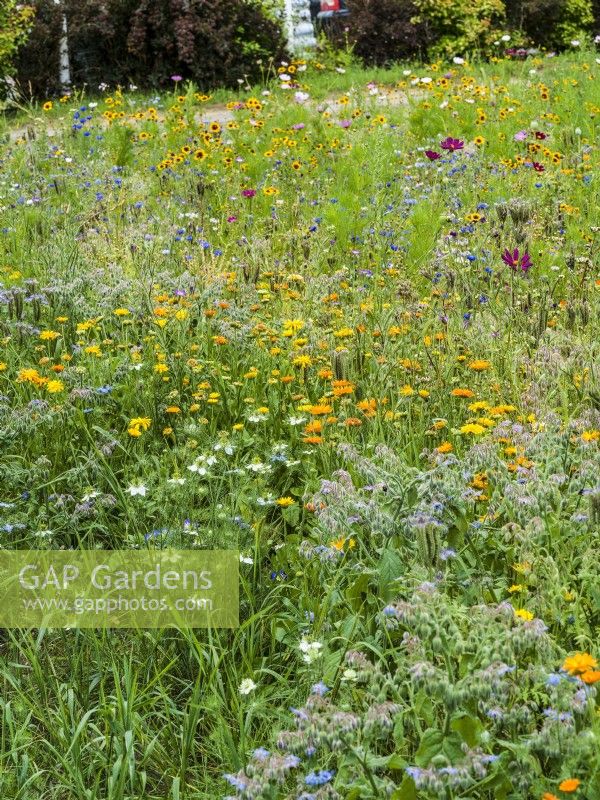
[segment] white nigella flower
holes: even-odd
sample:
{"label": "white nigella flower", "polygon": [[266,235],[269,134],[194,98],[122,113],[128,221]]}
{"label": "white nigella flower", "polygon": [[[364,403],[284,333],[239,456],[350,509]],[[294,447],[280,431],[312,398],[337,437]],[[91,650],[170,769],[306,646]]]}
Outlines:
{"label": "white nigella flower", "polygon": [[92,491],[82,496],[81,500],[82,503],[86,503],[95,498],[98,497],[100,493],[96,491]]}
{"label": "white nigella flower", "polygon": [[127,490],[131,497],[138,496],[145,497],[147,492],[147,487],[142,484],[137,485],[130,485]]}
{"label": "white nigella flower", "polygon": [[167,483],[173,485],[184,485],[186,481],[186,478],[182,478],[178,477],[180,478],[171,478],[167,480]]}
{"label": "white nigella flower", "polygon": [[252,414],[247,417],[247,421],[251,423],[256,423],[267,420],[268,416],[264,414]]}
{"label": "white nigella flower", "polygon": [[257,688],[257,684],[253,680],[249,678],[244,678],[240,684],[239,689],[239,693],[242,695],[248,695]]}
{"label": "white nigella flower", "polygon": [[208,470],[202,465],[198,463],[193,463],[186,468],[192,472],[201,476],[204,476],[208,474]]}
{"label": "white nigella flower", "polygon": [[317,641],[310,641],[303,636],[299,644],[299,648],[303,655],[303,660],[307,663],[311,663],[322,656],[322,651],[323,644]]}
{"label": "white nigella flower", "polygon": [[252,558],[248,556],[244,556],[240,553],[239,559],[240,563],[248,564],[252,565],[254,562]]}
{"label": "white nigella flower", "polygon": [[288,420],[288,424],[292,425],[293,426],[298,426],[304,424],[306,421],[306,417],[300,416],[294,417],[296,416],[291,416]]}
{"label": "white nigella flower", "polygon": [[270,471],[271,467],[261,462],[254,462],[246,465],[246,469],[256,474],[262,474]]}
{"label": "white nigella flower", "polygon": [[226,455],[230,456],[234,454],[235,449],[235,445],[229,442],[218,442],[212,447],[215,452],[223,451]]}
{"label": "white nigella flower", "polygon": [[342,680],[345,681],[355,681],[357,677],[357,673],[356,670],[352,669],[349,668],[344,671],[342,676]]}

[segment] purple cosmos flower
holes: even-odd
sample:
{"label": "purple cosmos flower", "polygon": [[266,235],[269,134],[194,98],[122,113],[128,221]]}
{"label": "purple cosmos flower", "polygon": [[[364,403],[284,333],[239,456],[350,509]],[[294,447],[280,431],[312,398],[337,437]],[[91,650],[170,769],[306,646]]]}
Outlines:
{"label": "purple cosmos flower", "polygon": [[349,128],[351,124],[351,120],[347,119],[344,119],[339,121],[339,126],[345,129]]}
{"label": "purple cosmos flower", "polygon": [[502,261],[515,271],[520,270],[525,273],[532,267],[531,259],[527,251],[520,254],[519,249],[515,248],[512,252],[508,249],[505,250],[501,257]]}
{"label": "purple cosmos flower", "polygon": [[520,130],[513,137],[515,141],[520,142],[526,140],[528,136],[528,131],[526,130]]}
{"label": "purple cosmos flower", "polygon": [[425,153],[426,157],[430,160],[434,161],[440,158],[441,154],[435,151],[431,150],[426,150]]}
{"label": "purple cosmos flower", "polygon": [[177,83],[183,79],[182,76],[178,75],[172,75],[171,78],[171,80]]}
{"label": "purple cosmos flower", "polygon": [[440,143],[440,147],[445,150],[453,152],[457,150],[463,149],[464,145],[464,141],[452,137],[448,137]]}
{"label": "purple cosmos flower", "polygon": [[252,189],[245,189],[243,190],[242,191],[242,195],[247,198],[251,198],[255,196],[256,194],[256,190]]}

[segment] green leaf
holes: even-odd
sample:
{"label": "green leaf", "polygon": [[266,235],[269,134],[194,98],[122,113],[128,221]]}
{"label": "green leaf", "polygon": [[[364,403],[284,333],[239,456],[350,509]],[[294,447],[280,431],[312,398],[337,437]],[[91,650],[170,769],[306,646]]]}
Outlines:
{"label": "green leaf", "polygon": [[433,704],[430,697],[422,690],[419,690],[414,698],[414,709],[416,716],[428,726],[432,726],[434,721],[434,713]]}
{"label": "green leaf", "polygon": [[479,742],[483,726],[480,720],[467,714],[462,714],[454,717],[451,722],[451,729],[459,734],[465,743],[471,747],[476,746]]}
{"label": "green leaf", "polygon": [[416,787],[413,779],[407,775],[404,778],[399,788],[392,793],[391,800],[417,800],[418,797]]}
{"label": "green leaf", "polygon": [[442,732],[437,729],[429,728],[424,733],[415,756],[415,763],[421,767],[426,767],[436,755],[442,753],[444,741],[444,736]]}
{"label": "green leaf", "polygon": [[389,757],[387,761],[387,765],[388,769],[402,770],[409,764],[404,757],[400,754],[394,753]]}
{"label": "green leaf", "polygon": [[396,594],[393,585],[396,579],[402,576],[402,561],[397,551],[390,549],[386,549],[382,552],[380,561],[377,570],[379,578],[379,594],[384,600],[388,600]]}

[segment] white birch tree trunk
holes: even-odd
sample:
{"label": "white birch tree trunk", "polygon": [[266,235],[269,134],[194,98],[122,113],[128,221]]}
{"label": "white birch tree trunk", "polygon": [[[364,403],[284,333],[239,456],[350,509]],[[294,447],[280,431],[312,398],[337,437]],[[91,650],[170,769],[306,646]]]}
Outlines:
{"label": "white birch tree trunk", "polygon": [[[63,5],[62,10],[62,34],[59,45],[59,78],[61,87],[64,93],[69,91],[71,87],[71,77],[69,57],[68,38],[68,25],[66,12]],[[62,5],[60,0],[54,0],[55,4]]]}

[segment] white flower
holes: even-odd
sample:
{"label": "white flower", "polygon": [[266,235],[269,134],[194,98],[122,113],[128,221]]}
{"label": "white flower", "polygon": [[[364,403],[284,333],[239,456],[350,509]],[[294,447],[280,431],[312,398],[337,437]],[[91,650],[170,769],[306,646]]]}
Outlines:
{"label": "white flower", "polygon": [[432,82],[432,78],[428,76],[420,78],[420,82],[423,84],[428,84]]}
{"label": "white flower", "polygon": [[455,56],[453,59],[453,63],[458,65],[462,65],[466,62],[465,61],[462,57]]}
{"label": "white flower", "polygon": [[580,45],[580,41],[578,40],[572,40],[571,43],[572,46],[575,47],[579,47]]}
{"label": "white flower", "polygon": [[291,416],[288,420],[288,424],[293,426],[297,426],[301,425],[305,423],[307,418],[302,416],[294,417],[296,416]]}
{"label": "white flower", "polygon": [[346,70],[344,68],[340,67],[336,67],[336,72],[338,72],[340,74],[345,74],[346,72]]}
{"label": "white flower", "polygon": [[142,484],[138,485],[130,485],[127,490],[131,497],[138,496],[145,497],[147,492],[147,487]]}
{"label": "white flower", "polygon": [[342,676],[342,680],[349,681],[355,681],[357,677],[357,673],[356,670],[352,669],[346,669],[343,674]]}
{"label": "white flower", "polygon": [[322,656],[322,651],[323,644],[317,641],[308,641],[304,636],[299,644],[299,648],[303,655],[303,660],[307,663],[311,663]]}
{"label": "white flower", "polygon": [[239,687],[239,693],[242,695],[248,695],[257,688],[257,684],[250,678],[245,678],[247,679],[243,679]]}
{"label": "white flower", "polygon": [[271,467],[261,462],[256,462],[246,465],[246,469],[257,474],[266,472],[270,471]]}
{"label": "white flower", "polygon": [[82,503],[86,503],[95,498],[99,496],[99,492],[95,491],[91,491],[82,497],[81,500]]}
{"label": "white flower", "polygon": [[291,80],[291,76],[286,73],[281,73],[279,76],[280,80],[283,81],[287,82]]}
{"label": "white flower", "polygon": [[188,466],[187,469],[192,472],[201,476],[204,476],[208,474],[208,470],[203,466],[197,463],[195,463]]}
{"label": "white flower", "polygon": [[501,37],[501,41],[503,42],[506,42],[510,41],[510,37],[511,38],[509,34],[505,34]]}
{"label": "white flower", "polygon": [[308,100],[310,96],[307,92],[298,91],[294,94],[294,98],[297,103],[302,104]]}
{"label": "white flower", "polygon": [[244,555],[240,554],[239,559],[240,563],[248,564],[252,565],[254,562],[252,558],[247,556],[242,556]]}
{"label": "white flower", "polygon": [[173,485],[184,485],[187,479],[183,478],[171,478],[167,480],[167,483]]}

